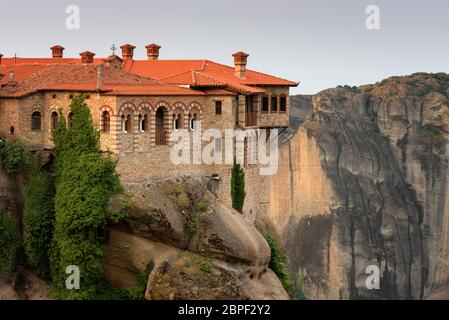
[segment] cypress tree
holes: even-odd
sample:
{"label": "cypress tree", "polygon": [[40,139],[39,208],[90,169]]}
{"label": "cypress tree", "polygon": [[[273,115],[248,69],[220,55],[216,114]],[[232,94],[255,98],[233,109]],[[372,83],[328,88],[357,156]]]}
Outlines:
{"label": "cypress tree", "polygon": [[243,212],[244,200],[246,195],[245,190],[245,174],[243,168],[241,168],[240,164],[234,163],[231,174],[231,191],[232,207],[236,210],[241,213]]}

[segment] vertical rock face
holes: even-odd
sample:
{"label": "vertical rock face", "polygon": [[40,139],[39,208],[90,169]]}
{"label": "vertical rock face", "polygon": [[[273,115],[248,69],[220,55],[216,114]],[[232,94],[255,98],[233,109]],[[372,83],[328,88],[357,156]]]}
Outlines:
{"label": "vertical rock face", "polygon": [[[292,272],[304,271],[308,277],[304,289],[309,298],[384,298],[419,299],[427,297],[441,286],[446,285],[449,279],[448,217],[447,172],[447,136],[449,120],[449,105],[446,91],[449,84],[449,76],[442,74],[417,74],[407,77],[393,77],[378,84],[356,88],[341,87],[324,91],[313,97],[308,120],[299,124],[299,129],[285,140],[280,149],[280,168],[271,181],[272,196],[267,211],[280,230],[289,256]],[[379,266],[381,275],[380,290],[367,290],[366,285],[366,268],[371,265]]]}

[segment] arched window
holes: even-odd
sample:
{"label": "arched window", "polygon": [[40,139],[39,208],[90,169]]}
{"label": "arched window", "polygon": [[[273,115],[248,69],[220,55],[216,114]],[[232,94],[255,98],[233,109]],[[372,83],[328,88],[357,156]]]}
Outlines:
{"label": "arched window", "polygon": [[72,127],[73,119],[73,114],[71,111],[68,115],[67,120],[68,118],[67,123],[68,123],[67,127],[70,128]]}
{"label": "arched window", "polygon": [[56,129],[58,124],[58,113],[55,111],[54,110],[51,114],[51,129],[52,131]]}
{"label": "arched window", "polygon": [[182,124],[183,122],[183,117],[181,113],[176,113],[178,114],[174,114],[173,125],[173,129],[176,130],[180,129],[184,126]]}
{"label": "arched window", "polygon": [[142,115],[144,116],[140,115],[139,116],[139,129],[141,132],[145,132],[147,128],[147,118],[148,120],[147,114]]}
{"label": "arched window", "polygon": [[194,130],[197,129],[198,125],[198,117],[196,113],[192,114],[194,115],[190,114],[189,115],[189,128],[190,130]]}
{"label": "arched window", "polygon": [[38,111],[34,111],[31,116],[31,130],[34,131],[40,131],[41,129],[41,113]]}
{"label": "arched window", "polygon": [[108,111],[103,111],[102,114],[102,131],[105,133],[109,133],[110,131],[110,115]]}
{"label": "arched window", "polygon": [[132,122],[131,115],[128,114],[126,117],[125,124],[125,132],[130,133],[132,132]]}

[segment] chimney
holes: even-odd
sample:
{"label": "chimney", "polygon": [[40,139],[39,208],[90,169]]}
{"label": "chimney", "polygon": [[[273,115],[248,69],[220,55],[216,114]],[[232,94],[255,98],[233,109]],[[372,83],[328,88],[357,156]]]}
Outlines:
{"label": "chimney", "polygon": [[126,44],[120,47],[122,50],[122,56],[123,60],[132,60],[133,58],[133,52],[135,48],[135,46],[128,44]]}
{"label": "chimney", "polygon": [[98,65],[97,74],[97,84],[96,88],[97,90],[101,90],[104,84],[104,64],[100,64]]}
{"label": "chimney", "polygon": [[1,65],[1,61],[3,56],[4,55],[0,54],[0,63]]}
{"label": "chimney", "polygon": [[235,76],[239,78],[244,79],[246,78],[246,70],[247,58],[249,55],[245,53],[240,51],[240,52],[235,53],[232,55],[234,58],[235,72]]}
{"label": "chimney", "polygon": [[80,53],[82,63],[86,64],[90,64],[93,63],[94,57],[95,55],[96,54],[89,51],[85,51],[85,52]]}
{"label": "chimney", "polygon": [[63,52],[65,48],[59,45],[56,45],[50,48],[52,51],[52,57],[55,58],[63,58]]}
{"label": "chimney", "polygon": [[161,46],[154,44],[150,44],[145,47],[147,50],[147,54],[148,60],[158,60],[159,54],[159,50],[161,47]]}

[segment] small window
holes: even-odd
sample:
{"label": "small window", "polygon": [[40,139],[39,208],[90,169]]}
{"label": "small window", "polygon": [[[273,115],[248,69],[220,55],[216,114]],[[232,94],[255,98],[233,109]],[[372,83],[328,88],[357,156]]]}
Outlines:
{"label": "small window", "polygon": [[222,113],[222,101],[215,101],[215,115],[221,115]]}
{"label": "small window", "polygon": [[54,111],[51,114],[51,130],[53,131],[57,128],[58,122],[58,113]]}
{"label": "small window", "polygon": [[132,122],[131,115],[127,115],[125,121],[124,125],[125,129],[126,134],[127,133],[131,133],[132,131]]}
{"label": "small window", "polygon": [[31,130],[33,131],[37,131],[41,130],[41,113],[38,111],[36,111],[32,113],[31,118]]}
{"label": "small window", "polygon": [[145,114],[142,118],[140,122],[140,128],[141,132],[145,132],[147,129],[147,114]]}
{"label": "small window", "polygon": [[56,94],[53,94],[52,97],[52,99],[56,99],[57,95],[56,97]]}
{"label": "small window", "polygon": [[182,124],[183,120],[182,114],[179,113],[174,115],[173,124],[173,129],[176,130],[180,129],[182,128]]}
{"label": "small window", "polygon": [[10,129],[10,134],[13,135],[15,131],[15,130],[14,126],[11,126]]}
{"label": "small window", "polygon": [[110,131],[110,115],[108,111],[103,111],[102,114],[102,131],[105,133],[109,133]]}
{"label": "small window", "polygon": [[69,95],[69,99],[72,100],[74,96],[73,95]]}
{"label": "small window", "polygon": [[198,118],[197,120],[197,115],[196,113],[192,115],[189,115],[189,128],[190,130],[194,130],[197,129],[197,124]]}
{"label": "small window", "polygon": [[286,112],[287,104],[287,97],[285,96],[281,96],[280,99],[280,110],[278,111],[282,112]]}
{"label": "small window", "polygon": [[262,112],[268,112],[269,110],[269,100],[268,96],[264,96],[263,98],[262,96]]}
{"label": "small window", "polygon": [[85,97],[86,101],[88,99],[90,99],[90,95],[86,95]]}
{"label": "small window", "polygon": [[69,120],[67,121],[68,123],[67,127],[70,128],[72,127],[73,119],[73,114],[71,111],[68,115],[67,119]]}
{"label": "small window", "polygon": [[278,107],[277,105],[278,101],[277,96],[272,96],[271,99],[271,112],[277,112]]}

